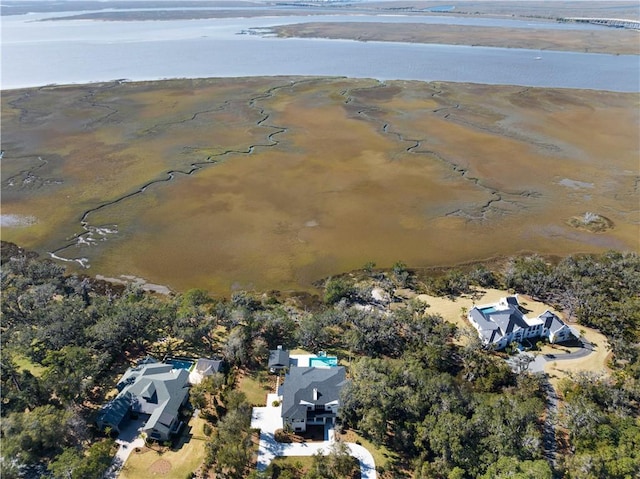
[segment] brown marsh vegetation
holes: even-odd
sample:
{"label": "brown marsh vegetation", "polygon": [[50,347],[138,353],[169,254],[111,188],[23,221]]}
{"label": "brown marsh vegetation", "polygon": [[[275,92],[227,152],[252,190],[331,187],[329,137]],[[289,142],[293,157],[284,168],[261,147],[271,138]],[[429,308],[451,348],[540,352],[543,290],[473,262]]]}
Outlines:
{"label": "brown marsh vegetation", "polygon": [[520,48],[540,50],[552,50],[618,54],[640,54],[640,47],[637,31],[626,29],[586,30],[554,30],[551,35],[549,30],[537,29],[483,27],[464,25],[430,25],[416,24],[339,22],[333,23],[321,22],[315,23],[311,22],[272,27],[273,32],[282,37],[349,39],[364,41],[381,41],[480,46],[506,48]]}
{"label": "brown marsh vegetation", "polygon": [[[370,260],[387,267],[399,260],[416,267],[439,266],[528,251],[559,255],[617,249],[637,251],[640,220],[638,205],[639,104],[637,94],[502,86],[322,78],[273,77],[100,84],[2,92],[3,161],[2,166],[3,239],[41,252],[52,251],[65,258],[87,258],[91,273],[112,276],[129,273],[179,290],[200,286],[225,295],[232,289],[307,289],[319,278],[357,268]],[[570,219],[588,212],[608,218],[611,227],[599,233],[570,226]]]}

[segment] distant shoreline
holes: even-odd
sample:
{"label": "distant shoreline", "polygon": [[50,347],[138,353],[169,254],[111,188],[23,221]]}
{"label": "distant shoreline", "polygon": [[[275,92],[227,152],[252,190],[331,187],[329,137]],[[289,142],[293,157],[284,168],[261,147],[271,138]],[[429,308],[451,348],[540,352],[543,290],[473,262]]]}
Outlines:
{"label": "distant shoreline", "polygon": [[640,55],[639,31],[616,29],[604,30],[580,30],[554,31],[552,36],[548,30],[536,29],[506,28],[459,25],[425,25],[413,23],[364,23],[352,22],[318,23],[310,22],[302,24],[293,24],[272,27],[270,31],[281,37],[344,39],[363,41],[403,42],[408,43],[458,45],[504,48],[517,48],[537,50],[565,51],[622,55]]}

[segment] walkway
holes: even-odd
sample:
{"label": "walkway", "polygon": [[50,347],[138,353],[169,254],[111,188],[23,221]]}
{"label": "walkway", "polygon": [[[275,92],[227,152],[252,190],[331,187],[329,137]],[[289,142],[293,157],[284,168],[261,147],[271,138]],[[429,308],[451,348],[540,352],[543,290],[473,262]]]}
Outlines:
{"label": "walkway", "polygon": [[[281,399],[275,394],[268,394],[267,399],[267,407],[253,407],[251,426],[253,428],[260,429],[260,436],[257,465],[258,471],[264,471],[275,457],[284,456],[311,456],[319,452],[324,455],[328,455],[331,451],[332,446],[335,442],[332,431],[328,433],[329,440],[319,442],[301,443],[280,443],[275,440],[274,434],[276,430],[283,427],[281,415],[281,405],[274,407],[273,402]],[[353,443],[346,443],[351,455],[357,459],[360,466],[362,479],[377,479],[374,459],[368,450],[360,445]]]}
{"label": "walkway", "polygon": [[546,376],[544,376],[544,382],[543,386],[546,394],[546,414],[543,426],[543,441],[544,455],[553,470],[556,470],[557,462],[557,451],[556,428],[558,409],[558,395]]}

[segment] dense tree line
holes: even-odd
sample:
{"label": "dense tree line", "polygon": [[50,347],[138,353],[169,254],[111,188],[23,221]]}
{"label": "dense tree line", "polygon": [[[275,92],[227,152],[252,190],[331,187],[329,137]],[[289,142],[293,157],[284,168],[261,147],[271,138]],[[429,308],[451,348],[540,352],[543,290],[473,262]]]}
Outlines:
{"label": "dense tree line", "polygon": [[218,478],[225,479],[241,479],[248,474],[253,451],[250,426],[251,420],[251,405],[246,401],[246,397],[240,391],[228,390],[223,394],[224,410],[222,417],[218,422],[211,441],[207,443],[207,452],[205,460],[205,467],[213,470]]}
{"label": "dense tree line", "polygon": [[[514,258],[499,270],[481,266],[450,270],[434,276],[419,276],[400,261],[389,271],[377,270],[372,262],[359,273],[329,279],[323,296],[302,306],[277,294],[236,293],[229,299],[215,299],[201,289],[161,298],[133,286],[119,287],[71,275],[58,265],[2,243],[1,301],[2,477],[18,477],[31,467],[53,478],[101,477],[113,454],[114,442],[93,428],[93,414],[119,376],[134,360],[147,355],[184,354],[225,357],[232,371],[228,376],[215,376],[192,390],[192,402],[212,422],[206,465],[220,477],[259,477],[251,467],[250,409],[244,397],[234,390],[235,370],[264,368],[269,349],[298,347],[335,352],[347,361],[350,383],[343,394],[342,427],[356,429],[366,437],[397,452],[400,459],[388,467],[384,477],[446,478],[505,477],[505,469],[522,478],[551,478],[551,467],[542,457],[542,423],[546,411],[540,378],[526,373],[514,374],[497,354],[484,351],[475,337],[460,346],[457,329],[420,302],[396,298],[398,287],[450,296],[473,293],[477,287],[503,287],[554,304],[580,323],[604,331],[614,348],[613,374],[606,378],[579,376],[562,383],[561,426],[567,429],[565,452],[556,472],[569,478],[630,477],[640,468],[638,417],[640,394],[640,259],[637,254],[612,252],[597,256],[579,255],[552,262],[538,256]],[[316,458],[306,477],[350,477],[339,457]],[[374,284],[388,299],[371,299]],[[283,477],[302,477],[303,472],[282,470]]]}
{"label": "dense tree line", "polygon": [[[294,346],[297,313],[290,311],[271,297],[259,298],[239,292],[228,299],[214,300],[202,289],[164,297],[147,293],[135,286],[120,287],[91,279],[66,275],[63,267],[3,242],[0,285],[2,292],[1,356],[2,420],[2,477],[47,475],[54,478],[101,477],[114,454],[114,443],[94,428],[95,408],[104,402],[106,393],[112,389],[118,378],[135,360],[150,354],[162,359],[165,355],[178,354],[211,357],[224,357],[232,367],[254,367],[264,363],[269,349],[279,345]],[[225,427],[229,427],[229,437],[238,438],[236,426],[241,422],[247,436],[247,404],[233,400],[233,375],[227,378],[214,377],[200,387],[194,388],[192,401],[197,406],[212,397],[211,390],[217,389],[210,419],[218,422],[217,435],[225,435]],[[243,441],[236,451],[251,456]],[[250,458],[245,463],[236,477],[246,474]],[[224,448],[213,455],[222,457],[228,450]],[[225,461],[219,459],[209,465],[216,467]],[[235,411],[226,413],[226,401]],[[220,471],[234,471],[225,464]],[[210,447],[217,443],[213,438]]]}
{"label": "dense tree line", "polygon": [[616,379],[601,377],[583,373],[562,382],[560,390],[564,399],[561,420],[568,433],[568,445],[571,453],[563,456],[561,467],[570,479],[586,479],[604,477],[615,479],[623,479],[637,477],[640,470],[640,425],[637,412],[639,395],[627,381],[622,381],[620,377]]}
{"label": "dense tree line", "polygon": [[[556,306],[581,324],[598,329],[606,335],[616,352],[616,359],[638,364],[640,336],[640,255],[633,253],[622,253],[612,251],[599,256],[579,255],[567,257],[554,264],[546,261],[541,257],[535,256],[512,259],[504,274],[504,282],[505,286]],[[635,377],[640,378],[636,370]]]}
{"label": "dense tree line", "polygon": [[[355,428],[376,443],[384,444],[400,453],[406,460],[410,460],[418,478],[445,478],[452,474],[462,477],[480,477],[500,458],[505,457],[520,461],[533,461],[540,470],[547,471],[550,478],[551,471],[541,455],[541,421],[544,411],[544,403],[538,378],[527,375],[515,376],[502,360],[471,348],[459,350],[449,349],[449,357],[442,363],[455,366],[438,369],[423,360],[424,354],[419,346],[414,346],[397,359],[385,357],[376,359],[361,358],[351,367],[351,382],[343,391],[343,407],[341,411],[343,424]],[[425,339],[425,347],[429,348],[429,339]],[[435,336],[433,341],[441,341]]]}

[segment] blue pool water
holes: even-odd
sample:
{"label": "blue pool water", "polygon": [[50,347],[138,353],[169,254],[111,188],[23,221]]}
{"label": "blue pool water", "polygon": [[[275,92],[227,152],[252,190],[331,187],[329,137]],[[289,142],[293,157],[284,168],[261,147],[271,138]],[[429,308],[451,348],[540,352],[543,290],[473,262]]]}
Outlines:
{"label": "blue pool water", "polygon": [[489,306],[491,307],[480,308],[480,311],[484,314],[489,314],[493,313],[497,311],[495,307]]}
{"label": "blue pool water", "polygon": [[166,362],[173,365],[175,370],[176,369],[182,369],[189,370],[193,364],[193,361],[174,359],[167,359]]}
{"label": "blue pool water", "polygon": [[323,357],[309,358],[309,367],[334,367],[338,365],[338,361],[337,357],[329,357],[325,356]]}

